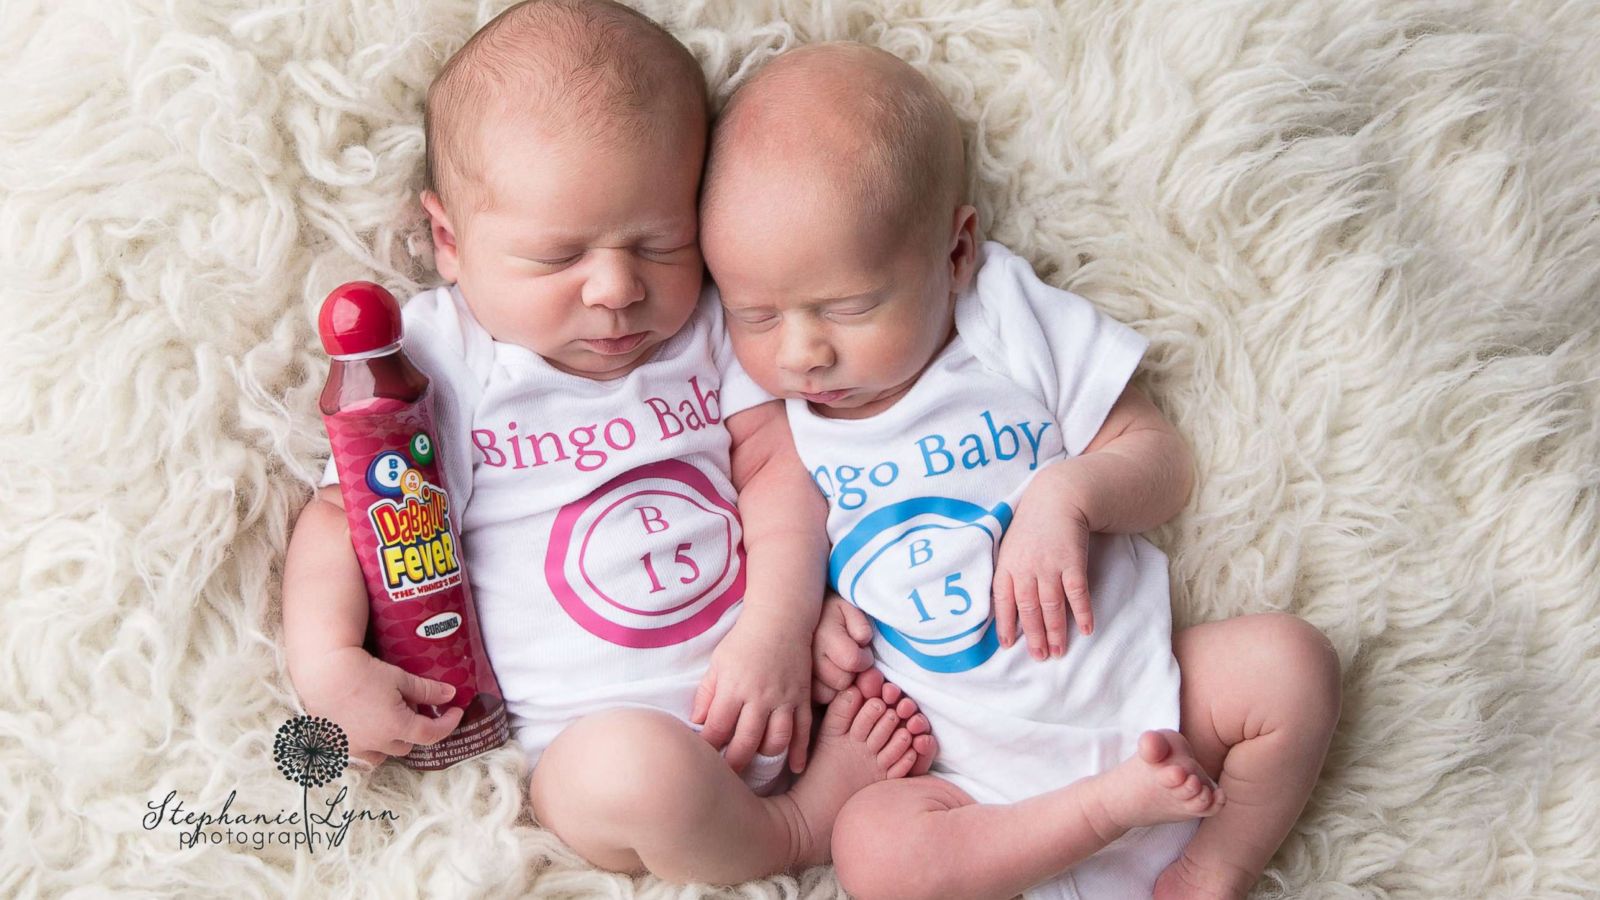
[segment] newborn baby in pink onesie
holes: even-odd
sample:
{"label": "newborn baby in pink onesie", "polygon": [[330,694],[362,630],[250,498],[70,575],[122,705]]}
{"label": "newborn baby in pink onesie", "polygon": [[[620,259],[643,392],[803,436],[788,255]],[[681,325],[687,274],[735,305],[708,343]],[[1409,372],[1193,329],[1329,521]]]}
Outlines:
{"label": "newborn baby in pink onesie", "polygon": [[[462,542],[487,650],[504,693],[514,735],[531,761],[530,800],[537,819],[598,866],[683,881],[737,882],[828,860],[832,819],[848,797],[871,782],[927,770],[933,748],[926,721],[897,689],[873,677],[832,700],[811,743],[810,640],[823,596],[822,504],[795,457],[782,409],[746,375],[727,344],[718,299],[703,281],[696,206],[707,131],[706,86],[697,62],[670,34],[628,8],[602,0],[540,0],[514,6],[483,28],[449,61],[429,91],[426,113],[428,188],[422,193],[443,285],[405,303],[405,350],[432,381],[447,485],[457,505]],[[449,686],[412,677],[362,650],[367,605],[331,471],[296,525],[285,575],[285,628],[291,675],[309,710],[344,727],[355,755],[370,762],[438,740],[455,728],[459,712],[433,721],[411,707],[447,699]],[[783,791],[785,762],[799,776]]]}

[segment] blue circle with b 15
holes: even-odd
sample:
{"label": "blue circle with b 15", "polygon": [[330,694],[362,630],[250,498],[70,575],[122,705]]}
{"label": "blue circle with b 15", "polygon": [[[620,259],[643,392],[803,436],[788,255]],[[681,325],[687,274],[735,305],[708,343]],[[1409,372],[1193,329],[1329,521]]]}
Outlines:
{"label": "blue circle with b 15", "polygon": [[839,594],[869,615],[883,640],[921,668],[933,673],[966,672],[986,662],[1000,647],[993,617],[991,589],[996,548],[1013,515],[1005,502],[989,510],[971,502],[944,497],[923,497],[904,500],[868,514],[837,542],[830,556],[829,582]]}

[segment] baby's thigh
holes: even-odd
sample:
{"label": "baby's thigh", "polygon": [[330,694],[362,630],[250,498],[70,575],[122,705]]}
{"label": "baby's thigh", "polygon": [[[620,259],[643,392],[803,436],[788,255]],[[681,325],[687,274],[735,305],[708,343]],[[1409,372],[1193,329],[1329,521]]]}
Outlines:
{"label": "baby's thigh", "polygon": [[848,800],[835,820],[832,838],[832,853],[838,879],[847,892],[855,896],[883,896],[873,883],[885,877],[893,882],[891,891],[908,888],[905,882],[919,873],[936,873],[940,867],[932,864],[947,853],[939,837],[938,814],[974,804],[972,796],[950,782],[932,775],[880,781],[859,791]]}
{"label": "baby's thigh", "polygon": [[1185,629],[1174,636],[1174,653],[1181,671],[1181,729],[1203,766],[1216,778],[1229,748],[1252,738],[1286,729],[1320,732],[1331,728],[1338,715],[1340,703],[1340,669],[1337,655],[1328,639],[1306,621],[1289,614],[1267,613],[1202,624]]}
{"label": "baby's thigh", "polygon": [[640,872],[643,868],[633,850],[641,827],[694,815],[694,807],[716,800],[695,773],[737,782],[737,778],[713,748],[678,718],[656,709],[620,708],[588,715],[564,729],[543,753],[530,777],[529,798],[535,818],[592,863],[615,871]]}

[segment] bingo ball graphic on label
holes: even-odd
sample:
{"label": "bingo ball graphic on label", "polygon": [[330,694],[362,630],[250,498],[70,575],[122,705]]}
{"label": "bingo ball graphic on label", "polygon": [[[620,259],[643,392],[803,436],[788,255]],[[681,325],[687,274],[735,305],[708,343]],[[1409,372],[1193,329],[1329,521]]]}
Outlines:
{"label": "bingo ball graphic on label", "polygon": [[966,671],[984,663],[998,648],[990,595],[995,549],[1011,517],[1010,507],[1002,503],[992,511],[965,501],[936,497],[912,499],[880,509],[861,520],[836,546],[830,558],[830,579],[841,595],[875,618],[875,627],[884,640],[926,671],[947,673]]}
{"label": "bingo ball graphic on label", "polygon": [[422,473],[416,469],[407,469],[401,477],[401,490],[404,495],[415,497],[420,495],[424,480]]}
{"label": "bingo ball graphic on label", "polygon": [[409,452],[416,465],[425,466],[433,462],[434,458],[433,444],[430,437],[424,432],[419,432],[412,437],[409,446]]}
{"label": "bingo ball graphic on label", "polygon": [[390,498],[399,498],[403,494],[402,481],[405,474],[410,468],[409,463],[397,452],[385,452],[374,458],[367,471],[366,481],[369,488],[378,496]]}
{"label": "bingo ball graphic on label", "polygon": [[743,551],[736,509],[698,468],[678,460],[664,460],[629,471],[558,512],[546,556],[546,579],[560,605],[578,625],[608,642],[634,648],[662,647],[681,643],[705,632],[742,596],[744,587]]}

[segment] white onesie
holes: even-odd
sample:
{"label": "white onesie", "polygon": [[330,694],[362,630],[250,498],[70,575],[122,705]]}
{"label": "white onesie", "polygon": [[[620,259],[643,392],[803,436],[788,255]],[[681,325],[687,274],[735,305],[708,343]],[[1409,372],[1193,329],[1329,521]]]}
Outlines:
{"label": "white onesie", "polygon": [[[472,315],[457,288],[450,286],[422,292],[403,306],[405,353],[430,378],[446,485],[457,511],[470,581],[487,652],[504,695],[514,735],[534,763],[559,732],[584,715],[614,706],[656,707],[688,721],[695,691],[715,647],[735,622],[745,583],[742,534],[730,478],[730,437],[723,420],[771,398],[751,381],[731,354],[714,290],[708,287],[688,323],[624,378],[600,381],[564,373],[527,348],[494,340]],[[782,757],[756,757],[744,774],[751,787],[764,791],[782,773]],[[323,484],[338,482],[331,460]]]}
{"label": "white onesie", "polygon": [[[804,400],[786,401],[797,450],[829,503],[830,585],[874,619],[874,653],[885,676],[902,686],[927,714],[942,748],[932,770],[983,803],[1012,803],[1104,771],[1132,755],[1142,731],[1179,725],[1179,673],[1172,651],[1166,556],[1140,536],[1097,534],[1090,538],[1088,565],[1096,631],[1087,637],[1073,631],[1064,658],[1034,661],[1022,642],[1001,650],[991,607],[991,586],[998,543],[1027,484],[1046,465],[1085,450],[1125,387],[1148,343],[1134,331],[1099,313],[1087,300],[1041,283],[1026,261],[993,242],[983,244],[974,285],[957,299],[956,335],[897,404],[865,420],[828,419],[814,414]],[[1149,897],[1156,877],[1181,852],[1196,824],[1187,822],[1136,830],[1029,896],[1103,898]]]}

